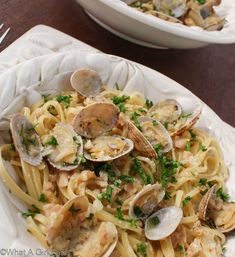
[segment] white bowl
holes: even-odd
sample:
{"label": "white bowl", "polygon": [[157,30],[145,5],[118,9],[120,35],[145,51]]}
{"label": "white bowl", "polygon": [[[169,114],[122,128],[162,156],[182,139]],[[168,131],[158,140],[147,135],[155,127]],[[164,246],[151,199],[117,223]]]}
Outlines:
{"label": "white bowl", "polygon": [[[223,150],[226,162],[230,168],[231,174],[227,184],[228,188],[228,192],[231,196],[232,200],[235,200],[235,159],[233,155],[235,151],[235,129],[227,125],[205,104],[188,90],[176,82],[161,74],[144,66],[119,57],[85,50],[64,53],[60,53],[42,56],[24,62],[11,68],[0,76],[0,83],[1,87],[0,96],[0,144],[7,139],[3,135],[10,136],[3,132],[8,130],[8,123],[3,120],[3,118],[13,113],[19,112],[23,106],[30,106],[41,97],[42,94],[53,93],[59,92],[67,89],[70,84],[69,80],[70,76],[74,70],[85,67],[96,70],[101,76],[104,83],[109,87],[115,87],[116,81],[124,91],[140,91],[148,98],[155,102],[162,99],[169,98],[175,98],[183,104],[188,107],[195,105],[202,104],[202,113],[199,121],[196,125],[204,128],[218,140]],[[0,254],[4,253],[1,248],[7,249],[31,249],[32,253],[37,253],[26,256],[46,256],[36,240],[27,232],[19,211],[24,211],[28,208],[8,191],[0,179]],[[228,241],[226,248],[226,257],[235,257],[235,252],[234,244],[235,238],[233,235]]]}
{"label": "white bowl", "polygon": [[159,48],[181,48],[179,49],[195,48],[205,46],[209,44],[224,44],[235,43],[235,0],[223,0],[220,6],[216,7],[216,10],[219,15],[226,18],[227,22],[224,28],[220,31],[209,32],[197,27],[188,27],[184,25],[171,23],[141,12],[128,6],[120,0],[76,0],[97,23],[113,33],[123,38],[138,44],[150,47]]}

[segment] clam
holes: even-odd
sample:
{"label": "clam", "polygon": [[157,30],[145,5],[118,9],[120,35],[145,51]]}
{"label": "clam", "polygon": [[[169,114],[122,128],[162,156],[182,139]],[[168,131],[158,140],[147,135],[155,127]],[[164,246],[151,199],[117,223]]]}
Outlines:
{"label": "clam", "polygon": [[133,150],[134,146],[133,142],[129,139],[116,135],[111,136],[107,135],[108,136],[100,136],[92,140],[88,140],[84,146],[84,157],[89,160],[97,162],[100,162],[113,160],[125,155]]}
{"label": "clam", "polygon": [[57,213],[49,218],[50,219],[48,230],[46,234],[46,239],[50,249],[60,251],[67,251],[72,252],[74,256],[80,256],[82,257],[89,256],[93,257],[98,256],[110,256],[116,245],[118,237],[117,229],[111,222],[107,222],[95,223],[91,220],[87,219],[87,216],[89,208],[89,202],[86,196],[78,196],[71,200],[66,203]]}
{"label": "clam", "polygon": [[162,200],[164,198],[165,192],[162,188],[160,184],[156,184],[152,185],[148,185],[144,186],[142,190],[136,194],[136,195],[130,204],[129,212],[129,216],[133,218],[137,218],[144,219],[148,216],[153,213],[157,206]]}
{"label": "clam", "polygon": [[150,240],[161,240],[167,237],[173,233],[177,228],[180,223],[183,216],[183,213],[181,208],[174,206],[170,206],[172,207],[163,208],[153,214],[149,217],[147,219],[145,223],[145,236]]}
{"label": "clam", "polygon": [[[160,102],[155,105],[149,110],[150,112],[151,117],[160,121],[166,127],[169,132],[171,136],[179,135],[188,130],[194,125],[199,118],[199,117],[201,113],[201,105],[197,104],[196,106],[189,106],[190,108],[190,112],[183,112],[183,109],[181,105],[175,100],[171,99],[167,99],[165,100]],[[187,110],[188,108],[188,104],[192,104],[190,103],[186,103],[187,105]]]}
{"label": "clam", "polygon": [[141,127],[141,131],[150,143],[152,145],[161,144],[163,147],[163,152],[168,152],[172,149],[173,145],[173,143],[171,137],[169,133],[166,129],[160,122],[149,117],[145,117],[143,116],[138,119],[139,122]]}
{"label": "clam", "polygon": [[73,126],[76,132],[81,135],[87,138],[95,138],[111,130],[115,125],[117,121],[119,113],[119,109],[113,104],[109,103],[95,103],[87,106],[78,113],[75,117],[73,121]]}
{"label": "clam", "polygon": [[68,171],[74,169],[78,167],[81,161],[83,152],[83,144],[81,136],[76,133],[71,125],[67,124],[60,122],[62,123],[57,123],[53,129],[50,134],[43,138],[43,143],[45,147],[44,151],[44,155],[47,156],[49,161],[51,165],[60,170]]}
{"label": "clam", "polygon": [[85,97],[95,96],[96,95],[100,93],[102,84],[102,81],[99,75],[96,71],[87,69],[81,69],[76,71],[72,74],[72,75],[70,79],[71,86],[81,95]]}
{"label": "clam", "polygon": [[15,114],[15,115],[11,117],[10,123],[10,127],[13,139],[14,145],[20,156],[22,160],[33,166],[36,166],[40,164],[42,160],[42,147],[39,136],[37,134],[35,130],[33,125],[31,123],[24,115],[20,114]]}
{"label": "clam", "polygon": [[187,10],[186,0],[153,0],[153,5],[155,6],[156,10],[163,13],[174,17],[177,18],[181,17]]}

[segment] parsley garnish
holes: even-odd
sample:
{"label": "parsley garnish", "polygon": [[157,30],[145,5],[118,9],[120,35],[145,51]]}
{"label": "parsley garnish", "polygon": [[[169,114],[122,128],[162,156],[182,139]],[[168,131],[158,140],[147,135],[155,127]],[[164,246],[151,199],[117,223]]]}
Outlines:
{"label": "parsley garnish", "polygon": [[215,183],[215,181],[208,181],[209,188],[210,187],[212,187]]}
{"label": "parsley garnish", "polygon": [[47,198],[45,194],[43,193],[39,196],[38,200],[42,202],[47,202]]}
{"label": "parsley garnish", "polygon": [[158,216],[156,216],[151,218],[150,218],[148,222],[149,222],[151,226],[155,226],[159,224],[160,222],[160,218],[159,220]]}
{"label": "parsley garnish", "polygon": [[143,213],[140,207],[138,206],[134,206],[133,211],[136,217],[139,218],[144,215],[143,214]]}
{"label": "parsley garnish", "polygon": [[113,165],[110,163],[98,163],[94,165],[94,171],[97,177],[98,175],[99,177],[99,173],[102,171],[106,172],[108,174],[108,178],[110,182],[113,182],[116,176],[116,175],[113,169]]}
{"label": "parsley garnish", "polygon": [[113,189],[111,186],[107,186],[106,191],[99,196],[98,199],[100,200],[104,199],[108,202],[110,203],[112,195]]}
{"label": "parsley garnish", "polygon": [[167,191],[165,191],[164,200],[168,200],[172,198],[171,193]]}
{"label": "parsley garnish", "polygon": [[186,141],[185,146],[186,151],[190,151],[191,150],[191,146],[189,141]]}
{"label": "parsley garnish", "polygon": [[151,100],[147,99],[146,100],[145,104],[148,109],[149,109],[153,106],[153,102]]}
{"label": "parsley garnish", "polygon": [[196,134],[192,131],[194,130],[190,129],[189,132],[191,136],[192,141],[195,141],[196,139]]}
{"label": "parsley garnish", "polygon": [[118,205],[122,206],[123,204],[123,200],[120,200],[118,197],[115,201]]}
{"label": "parsley garnish", "polygon": [[186,119],[190,117],[191,115],[192,117],[192,113],[187,113],[189,114],[181,114],[179,117],[179,119]]}
{"label": "parsley garnish", "polygon": [[145,172],[141,165],[141,161],[136,158],[134,158],[133,161],[133,170],[137,173],[144,183],[145,185],[153,183],[153,178]]}
{"label": "parsley garnish", "polygon": [[140,242],[142,243],[137,244],[137,253],[144,257],[145,257],[149,256],[147,254],[147,244],[144,242]]}
{"label": "parsley garnish", "polygon": [[140,116],[139,112],[138,114],[136,110],[135,112],[132,112],[130,117],[131,119],[134,123],[137,128],[141,131],[141,129],[142,129],[139,121],[138,120],[139,115]]}
{"label": "parsley garnish", "polygon": [[117,105],[121,103],[123,103],[130,99],[130,96],[124,95],[120,96],[114,96],[112,99],[113,103]]}
{"label": "parsley garnish", "polygon": [[72,96],[70,95],[60,95],[56,97],[56,100],[60,103],[62,103],[65,108],[68,108],[70,105],[71,100]]}
{"label": "parsley garnish", "polygon": [[56,138],[54,136],[50,136],[52,137],[45,142],[45,146],[46,146],[50,145],[54,147],[58,146],[58,142]]}
{"label": "parsley garnish", "polygon": [[200,185],[198,186],[203,186],[207,184],[207,179],[205,178],[201,178],[198,183]]}
{"label": "parsley garnish", "polygon": [[230,198],[230,197],[227,193],[223,192],[223,190],[224,189],[220,188],[216,191],[216,196],[221,198],[224,202],[228,202]]}
{"label": "parsley garnish", "polygon": [[203,144],[200,144],[199,149],[200,147],[200,150],[204,152],[208,150],[207,149]]}
{"label": "parsley garnish", "polygon": [[117,211],[116,217],[120,220],[130,223],[130,226],[135,227],[136,227],[136,220],[134,219],[125,219],[122,212],[121,207],[119,207],[116,209]]}
{"label": "parsley garnish", "polygon": [[181,254],[185,253],[185,249],[183,245],[178,245],[178,249]]}
{"label": "parsley garnish", "polygon": [[122,182],[127,183],[133,183],[134,182],[134,178],[128,175],[122,175],[117,178],[120,179]]}
{"label": "parsley garnish", "polygon": [[123,218],[123,214],[121,208],[122,207],[119,207],[116,209],[117,211],[116,217],[120,220],[121,220],[125,219]]}
{"label": "parsley garnish", "polygon": [[28,212],[23,212],[22,215],[25,219],[29,217],[32,217],[32,219],[35,215],[40,213],[40,209],[39,209],[34,205],[32,205],[33,210],[29,209],[28,208]]}
{"label": "parsley garnish", "polygon": [[33,134],[32,133],[33,130],[31,126],[31,128],[24,128],[24,126],[25,125],[21,124],[20,131],[20,136],[22,137],[22,141],[21,142],[25,147],[25,148],[28,153],[30,145],[36,146],[37,145],[36,136]]}
{"label": "parsley garnish", "polygon": [[206,0],[197,0],[198,4],[201,5],[205,4],[206,2]]}
{"label": "parsley garnish", "polygon": [[187,196],[182,202],[182,206],[185,207],[188,203],[188,202],[192,200],[192,197],[191,196]]}
{"label": "parsley garnish", "polygon": [[155,120],[152,121],[153,126],[155,126],[155,128],[158,124],[159,123]]}
{"label": "parsley garnish", "polygon": [[11,151],[15,151],[15,147],[14,144],[10,144],[9,147],[10,152]]}
{"label": "parsley garnish", "polygon": [[168,129],[168,124],[169,126],[168,122],[164,122],[163,126],[167,129]]}
{"label": "parsley garnish", "polygon": [[77,145],[79,148],[81,146],[80,142],[79,142],[77,137],[75,136],[73,136],[73,140]]}
{"label": "parsley garnish", "polygon": [[120,112],[121,112],[125,113],[127,110],[127,109],[124,103],[121,103],[117,105],[119,108]]}

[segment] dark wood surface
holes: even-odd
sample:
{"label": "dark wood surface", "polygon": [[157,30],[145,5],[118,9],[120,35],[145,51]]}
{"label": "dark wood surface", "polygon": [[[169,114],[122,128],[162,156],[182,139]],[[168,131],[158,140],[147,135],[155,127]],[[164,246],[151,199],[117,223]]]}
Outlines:
{"label": "dark wood surface", "polygon": [[0,0],[0,21],[11,27],[11,31],[0,48],[0,52],[25,32],[35,25],[42,24],[49,25],[107,53],[121,56],[148,66],[170,77],[186,87],[208,104],[223,120],[234,126],[235,126],[235,44],[231,45],[214,45],[199,49],[191,50],[156,50],[140,46],[130,43],[111,34],[92,21],[84,12],[82,8],[73,0]]}

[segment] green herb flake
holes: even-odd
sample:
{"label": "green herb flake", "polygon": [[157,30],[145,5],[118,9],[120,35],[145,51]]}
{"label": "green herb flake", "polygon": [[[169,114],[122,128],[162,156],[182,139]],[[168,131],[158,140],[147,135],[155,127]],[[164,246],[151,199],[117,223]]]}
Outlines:
{"label": "green herb flake", "polygon": [[196,139],[196,135],[192,129],[189,130],[189,131],[191,138],[192,141],[195,141]]}
{"label": "green herb flake", "polygon": [[187,196],[182,202],[182,206],[185,207],[188,203],[189,202],[193,199],[192,198],[191,196]]}
{"label": "green herb flake", "polygon": [[138,206],[134,206],[133,211],[136,217],[139,218],[144,215],[143,214],[143,213],[140,207]]}
{"label": "green herb flake", "polygon": [[76,144],[79,148],[81,145],[81,144],[78,140],[77,136],[73,136],[73,140]]}
{"label": "green herb flake", "polygon": [[122,207],[119,207],[116,209],[117,211],[116,217],[120,220],[124,220],[123,215],[121,208]]}
{"label": "green herb flake", "polygon": [[181,114],[179,117],[179,119],[186,119],[192,116],[192,113],[188,113],[186,114]]}
{"label": "green herb flake", "polygon": [[149,109],[153,106],[153,102],[151,100],[147,99],[146,100],[145,104],[148,109]]}
{"label": "green herb flake", "polygon": [[166,191],[164,196],[164,200],[168,200],[172,198],[171,193],[167,191]]}
{"label": "green herb flake", "polygon": [[124,95],[120,96],[114,96],[112,99],[113,103],[117,105],[121,103],[123,103],[129,100],[130,98],[130,96]]}
{"label": "green herb flake", "polygon": [[148,256],[147,253],[147,244],[144,242],[140,242],[142,243],[137,244],[137,252],[140,256],[147,257]]}
{"label": "green herb flake", "polygon": [[108,202],[109,202],[110,204],[111,200],[113,189],[111,186],[107,186],[106,191],[99,196],[98,199],[100,200],[104,199]]}
{"label": "green herb flake", "polygon": [[135,158],[133,160],[133,170],[137,173],[144,183],[145,185],[153,183],[153,178],[145,172],[141,165],[141,161],[139,159]]}
{"label": "green herb flake", "polygon": [[114,201],[119,205],[122,206],[123,204],[123,200],[122,200],[118,198]]}
{"label": "green herb flake", "polygon": [[227,193],[223,192],[223,190],[224,189],[220,188],[216,191],[216,196],[221,198],[224,202],[228,202],[230,198],[230,197]]}
{"label": "green herb flake", "polygon": [[131,119],[134,123],[137,128],[141,131],[142,130],[139,120],[138,122],[138,117],[141,115],[136,111],[134,112],[132,112],[130,117]]}
{"label": "green herb flake", "polygon": [[128,175],[122,175],[118,177],[118,179],[125,183],[133,183],[134,182],[134,178]]}
{"label": "green herb flake", "polygon": [[149,222],[151,226],[157,226],[160,222],[160,218],[159,220],[158,216],[153,216],[155,217],[149,218]]}
{"label": "green herb flake", "polygon": [[178,251],[182,254],[184,254],[185,253],[185,249],[183,245],[178,245]]}
{"label": "green herb flake", "polygon": [[27,212],[23,212],[22,215],[23,218],[27,219],[28,217],[32,217],[32,219],[35,215],[40,213],[40,209],[39,209],[34,205],[32,205],[33,210],[29,209],[28,210]]}
{"label": "green herb flake", "polygon": [[191,150],[191,146],[190,141],[186,141],[185,145],[185,149],[186,151],[190,151]]}
{"label": "green herb flake", "polygon": [[79,208],[75,208],[74,203],[73,203],[71,207],[70,206],[69,210],[72,214],[73,215],[80,211],[80,209]]}
{"label": "green herb flake", "polygon": [[67,108],[69,107],[71,102],[72,96],[70,95],[60,95],[56,97],[56,99],[59,103],[63,104],[64,107]]}
{"label": "green herb flake", "polygon": [[58,146],[58,142],[56,138],[53,136],[51,136],[50,139],[47,140],[44,145],[46,146],[50,145],[54,147]]}
{"label": "green herb flake", "polygon": [[198,4],[201,5],[205,4],[206,2],[206,0],[197,0]]}
{"label": "green herb flake", "polygon": [[215,184],[215,181],[208,181],[208,184],[210,188]]}
{"label": "green herb flake", "polygon": [[14,144],[10,144],[9,147],[10,152],[11,151],[15,151],[15,147]]}
{"label": "green herb flake", "polygon": [[164,122],[163,126],[167,129],[168,129],[169,124],[167,123],[169,122]]}
{"label": "green herb flake", "polygon": [[158,122],[155,120],[152,121],[153,126],[156,126],[154,127],[158,126]]}
{"label": "green herb flake", "polygon": [[207,179],[205,178],[201,178],[198,183],[199,186],[205,186],[207,183]]}
{"label": "green herb flake", "polygon": [[200,144],[199,149],[200,147],[200,150],[204,152],[208,150],[207,149],[203,144]]}
{"label": "green herb flake", "polygon": [[38,199],[40,202],[45,202],[43,203],[47,202],[47,198],[45,194],[43,193],[41,194],[40,195]]}
{"label": "green herb flake", "polygon": [[128,110],[125,105],[124,103],[121,103],[117,105],[119,109],[120,112],[126,113],[127,109]]}

